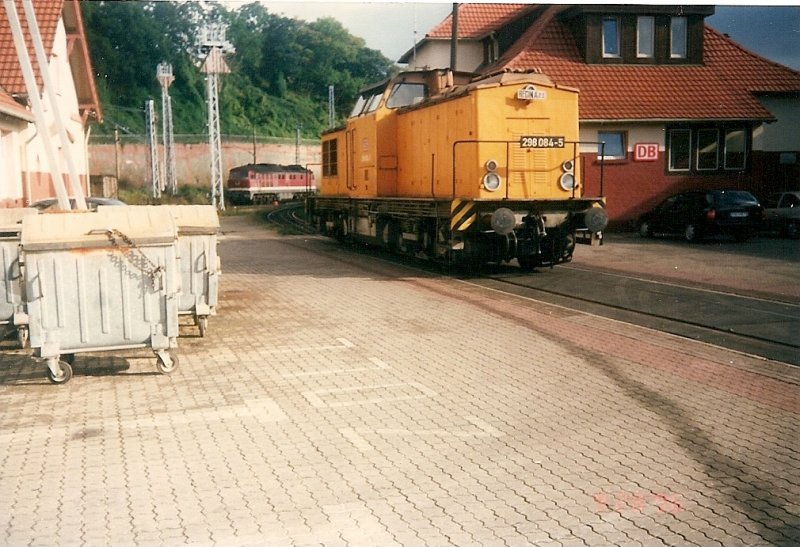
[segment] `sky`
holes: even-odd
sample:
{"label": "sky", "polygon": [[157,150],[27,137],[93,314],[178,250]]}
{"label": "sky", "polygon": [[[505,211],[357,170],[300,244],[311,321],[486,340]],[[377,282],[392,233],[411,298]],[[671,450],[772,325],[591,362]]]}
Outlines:
{"label": "sky", "polygon": [[[452,11],[452,2],[434,0],[425,2],[387,1],[355,2],[316,1],[308,2],[285,2],[261,1],[270,12],[308,21],[313,21],[321,17],[332,17],[340,21],[350,33],[365,40],[367,47],[378,50],[391,60],[396,60],[413,47],[415,38],[420,41],[427,32],[444,19]],[[705,20],[707,24],[718,31],[729,34],[732,39],[752,52],[800,71],[800,2],[793,4],[772,1],[773,5],[717,4],[715,14]],[[224,3],[230,7],[249,3],[253,0],[228,0]]]}

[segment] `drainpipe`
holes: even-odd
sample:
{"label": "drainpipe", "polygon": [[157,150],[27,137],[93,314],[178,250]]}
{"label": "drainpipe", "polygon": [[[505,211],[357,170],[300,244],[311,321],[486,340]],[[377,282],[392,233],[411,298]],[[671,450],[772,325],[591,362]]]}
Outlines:
{"label": "drainpipe", "polygon": [[451,71],[456,71],[457,55],[458,29],[458,15],[459,3],[453,3],[452,15],[451,36],[450,66]]}

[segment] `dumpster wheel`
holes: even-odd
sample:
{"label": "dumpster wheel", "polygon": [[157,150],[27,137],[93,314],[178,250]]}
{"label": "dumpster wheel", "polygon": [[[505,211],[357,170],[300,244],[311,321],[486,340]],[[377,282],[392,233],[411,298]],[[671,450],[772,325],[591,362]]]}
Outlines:
{"label": "dumpster wheel", "polygon": [[53,359],[48,361],[47,376],[50,381],[55,384],[63,384],[69,381],[73,375],[73,371],[71,365],[64,361]]}
{"label": "dumpster wheel", "polygon": [[29,337],[29,329],[27,325],[22,325],[17,328],[17,340],[20,347],[24,349],[28,347]]}
{"label": "dumpster wheel", "polygon": [[174,371],[178,365],[178,360],[177,356],[173,355],[166,351],[157,351],[156,353],[157,363],[156,363],[158,371],[163,374],[168,374]]}
{"label": "dumpster wheel", "polygon": [[198,316],[197,321],[197,325],[198,323],[200,337],[205,337],[207,331],[208,325],[208,316]]}

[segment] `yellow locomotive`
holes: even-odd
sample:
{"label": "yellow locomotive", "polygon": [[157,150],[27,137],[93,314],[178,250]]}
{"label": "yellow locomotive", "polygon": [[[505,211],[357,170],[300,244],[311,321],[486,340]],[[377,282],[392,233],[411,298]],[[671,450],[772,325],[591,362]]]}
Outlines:
{"label": "yellow locomotive", "polygon": [[570,260],[576,241],[600,243],[607,220],[603,197],[584,198],[580,175],[577,90],[556,86],[544,74],[507,72],[476,79],[473,74],[434,70],[405,72],[362,91],[345,126],[328,131],[322,135],[322,176],[318,195],[309,199],[309,213],[323,234],[381,245],[400,252],[453,263],[472,264],[517,260],[523,269]]}

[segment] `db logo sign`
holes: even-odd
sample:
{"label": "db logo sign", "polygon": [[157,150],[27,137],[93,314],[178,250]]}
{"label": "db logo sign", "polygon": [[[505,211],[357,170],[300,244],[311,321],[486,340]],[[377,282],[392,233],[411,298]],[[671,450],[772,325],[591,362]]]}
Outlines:
{"label": "db logo sign", "polygon": [[658,161],[658,144],[654,143],[640,143],[635,145],[634,150],[634,161]]}

